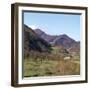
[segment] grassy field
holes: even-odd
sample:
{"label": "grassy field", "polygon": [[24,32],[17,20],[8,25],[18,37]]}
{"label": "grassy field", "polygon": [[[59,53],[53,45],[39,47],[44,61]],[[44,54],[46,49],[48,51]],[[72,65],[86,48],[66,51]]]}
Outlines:
{"label": "grassy field", "polygon": [[53,76],[68,75],[79,75],[80,73],[80,56],[78,55],[75,56],[75,55],[71,58],[67,60],[64,60],[64,57],[68,56],[68,52],[66,50],[59,47],[53,47],[53,49],[51,53],[43,52],[42,53],[38,52],[34,51],[36,52],[31,51],[30,56],[26,58],[25,56],[24,63],[24,77],[29,77],[44,76]]}
{"label": "grassy field", "polygon": [[68,75],[79,75],[80,73],[80,63],[79,58],[75,60],[75,58],[73,61],[73,58],[69,60],[65,60],[61,57],[60,56],[59,54],[53,54],[49,55],[46,53],[47,54],[43,53],[40,55],[41,54],[37,54],[29,56],[31,57],[25,58],[24,63],[24,77],[29,77],[44,76],[53,76]]}

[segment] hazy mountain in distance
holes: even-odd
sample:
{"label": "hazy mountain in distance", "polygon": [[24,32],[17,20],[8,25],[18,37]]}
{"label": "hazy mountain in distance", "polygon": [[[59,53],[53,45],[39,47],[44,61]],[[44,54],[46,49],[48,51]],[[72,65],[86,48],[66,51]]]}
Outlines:
{"label": "hazy mountain in distance", "polygon": [[64,34],[63,35],[59,35],[58,37],[53,40],[52,45],[57,46],[61,45],[62,46],[67,49],[71,47],[75,44],[76,44],[76,41],[72,39],[68,36]]}
{"label": "hazy mountain in distance", "polygon": [[56,46],[62,46],[67,49],[71,48],[72,46],[72,50],[74,48],[80,48],[80,41],[79,43],[65,34],[59,35],[58,36],[54,35],[49,35],[44,32],[40,29],[35,29],[35,32],[42,38],[51,44],[51,45]]}
{"label": "hazy mountain in distance", "polygon": [[40,29],[35,29],[35,31],[39,36],[45,40],[50,43],[51,42],[56,38],[59,36],[53,35],[49,35],[44,32]]}

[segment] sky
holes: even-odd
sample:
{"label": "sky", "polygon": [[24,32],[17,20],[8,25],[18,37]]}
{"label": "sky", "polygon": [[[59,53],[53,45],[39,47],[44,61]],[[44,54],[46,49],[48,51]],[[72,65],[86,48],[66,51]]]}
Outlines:
{"label": "sky", "polygon": [[80,15],[72,14],[74,15],[68,14],[57,14],[53,13],[55,14],[49,13],[44,13],[30,12],[24,12],[24,24],[25,24],[33,29],[39,28],[40,29],[46,33],[52,35],[59,35],[66,34],[70,37],[77,41],[80,41]]}

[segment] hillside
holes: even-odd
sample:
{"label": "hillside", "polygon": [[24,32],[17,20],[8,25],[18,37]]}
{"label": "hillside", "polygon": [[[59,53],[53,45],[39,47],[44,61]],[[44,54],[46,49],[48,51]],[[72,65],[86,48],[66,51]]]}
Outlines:
{"label": "hillside", "polygon": [[80,47],[80,43],[79,43],[70,37],[65,34],[60,35],[56,36],[58,35],[49,35],[44,32],[40,29],[35,29],[35,31],[38,35],[49,43],[53,46],[61,46],[67,49],[72,48],[70,49],[77,48],[79,49]]}
{"label": "hillside", "polygon": [[80,42],[77,42],[68,36],[66,35],[65,34],[56,36],[57,35],[49,35],[42,31],[43,30],[37,29],[33,30],[33,29],[25,25],[24,26],[24,67],[23,69],[24,73],[24,77],[30,77],[47,76],[54,76],[71,75],[80,75],[80,53],[79,55],[80,51]]}
{"label": "hillside", "polygon": [[51,51],[56,49],[53,49],[53,47],[58,48],[59,52],[60,53],[64,54],[65,53],[61,51],[65,51],[72,54],[72,53],[77,54],[79,55],[80,51],[80,42],[78,42],[71,38],[65,34],[59,35],[51,35],[47,34],[43,31],[41,29],[37,29],[33,30],[33,29],[25,25],[24,26],[24,44],[25,42],[24,47],[25,56],[29,55],[30,51],[46,52],[53,52]]}
{"label": "hillside", "polygon": [[40,29],[35,29],[35,32],[42,38],[48,42],[52,42],[54,39],[58,37],[58,36],[53,35],[49,35],[44,32]]}
{"label": "hillside", "polygon": [[24,55],[27,56],[29,55],[30,51],[34,50],[32,51],[45,52],[50,52],[51,48],[50,44],[45,41],[45,40],[40,37],[39,38],[39,34],[38,36],[34,31],[35,30],[33,30],[27,26],[25,24],[24,27]]}

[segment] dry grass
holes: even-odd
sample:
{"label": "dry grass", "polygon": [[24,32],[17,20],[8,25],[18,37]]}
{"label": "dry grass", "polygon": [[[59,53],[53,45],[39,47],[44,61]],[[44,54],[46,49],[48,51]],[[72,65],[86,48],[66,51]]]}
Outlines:
{"label": "dry grass", "polygon": [[25,58],[24,63],[24,77],[29,77],[44,76],[54,76],[69,75],[79,75],[80,73],[80,57],[74,56],[72,59],[68,60],[64,60],[64,56],[62,55],[65,53],[59,53],[60,51],[61,50],[57,48],[53,48],[55,49],[51,52],[53,53],[41,52],[43,53],[31,51],[29,57],[27,58]]}
{"label": "dry grass", "polygon": [[44,58],[41,62],[41,60],[39,57],[36,61],[32,58],[27,58],[29,59],[25,59],[24,62],[24,77],[28,77],[41,76],[56,76],[60,75],[58,76],[63,75],[79,75],[80,73],[80,64],[75,62],[74,60],[68,60],[66,61],[60,58],[60,60],[51,60],[49,57],[49,60],[48,60]]}

